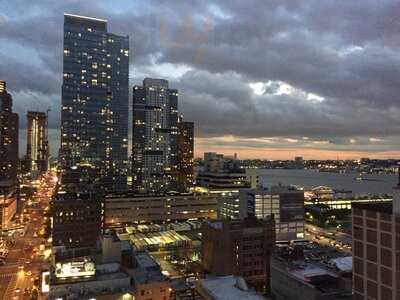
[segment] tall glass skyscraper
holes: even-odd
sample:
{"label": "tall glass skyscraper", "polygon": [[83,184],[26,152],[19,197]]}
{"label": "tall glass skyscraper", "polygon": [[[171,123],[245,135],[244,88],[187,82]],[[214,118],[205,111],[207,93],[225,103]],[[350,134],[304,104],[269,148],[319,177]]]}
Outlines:
{"label": "tall glass skyscraper", "polygon": [[143,86],[135,86],[133,89],[133,133],[132,154],[133,158],[132,181],[134,190],[144,193],[161,193],[176,189],[178,158],[178,91],[174,89],[168,89],[168,80],[147,78],[143,82]]}
{"label": "tall glass skyscraper", "polygon": [[7,91],[6,86],[6,82],[0,79],[0,181],[17,181],[17,172],[19,159],[18,155],[19,149],[19,144],[18,140],[19,134],[19,117],[12,109],[12,96]]}
{"label": "tall glass skyscraper", "polygon": [[62,89],[61,136],[60,158],[65,169],[82,162],[91,164],[99,168],[103,187],[108,191],[120,191],[126,189],[126,184],[128,161],[127,157],[128,137],[129,45],[129,37],[112,34],[107,32],[107,20],[64,14],[63,82]]}

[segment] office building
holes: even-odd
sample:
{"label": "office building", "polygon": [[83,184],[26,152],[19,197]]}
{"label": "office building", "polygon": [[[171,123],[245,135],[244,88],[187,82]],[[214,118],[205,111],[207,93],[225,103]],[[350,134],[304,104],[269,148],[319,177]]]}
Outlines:
{"label": "office building", "polygon": [[239,197],[227,197],[219,199],[218,210],[218,218],[242,219],[248,216],[255,216],[260,219],[274,215],[276,230],[276,241],[288,241],[302,239],[304,238],[304,191],[295,188],[291,186],[274,186],[269,189],[265,188],[251,189],[241,189],[239,192]]}
{"label": "office building", "polygon": [[269,290],[270,268],[270,257],[272,249],[275,244],[275,227],[273,218],[266,218],[262,220],[252,217],[241,220],[218,220],[205,222],[202,227],[202,261],[204,269],[212,274],[218,276],[237,275],[243,277],[250,286],[254,287],[257,291],[266,292]]}
{"label": "office building", "polygon": [[235,154],[234,158],[213,152],[208,152],[204,154],[203,164],[196,177],[196,183],[201,186],[211,189],[231,189],[248,188],[249,184],[246,178],[246,171],[240,167],[240,162]]}
{"label": "office building", "polygon": [[16,181],[19,159],[18,155],[19,151],[19,145],[18,141],[19,133],[19,120],[18,115],[12,111],[12,96],[7,92],[6,83],[5,81],[0,80],[0,181],[7,180]]}
{"label": "office building", "polygon": [[352,204],[352,220],[353,228],[352,232],[353,242],[353,289],[354,295],[353,299],[358,300],[370,299],[387,300],[394,300],[400,298],[400,206],[400,181],[393,191],[393,203]]}
{"label": "office building", "polygon": [[133,121],[132,164],[132,178],[133,188],[136,192],[147,193],[163,193],[163,192],[176,189],[177,180],[178,158],[178,91],[174,89],[170,89],[167,80],[159,79],[145,78],[142,86],[134,86],[133,91]]}
{"label": "office building", "polygon": [[46,113],[42,112],[38,112],[28,111],[27,116],[28,125],[27,132],[27,139],[26,160],[28,161],[29,169],[30,173],[41,174],[47,170],[49,154],[47,132],[47,117]]}
{"label": "office building", "polygon": [[95,247],[100,238],[103,231],[103,194],[92,191],[75,192],[71,191],[59,190],[53,197],[51,204],[52,218],[52,227],[51,229],[53,242],[53,246],[64,246],[67,248],[90,248]]}
{"label": "office building", "polygon": [[61,135],[61,147],[60,152],[62,167],[67,168],[83,162],[92,164],[99,168],[102,183],[106,191],[120,191],[126,189],[128,160],[127,156],[128,134],[128,116],[129,42],[128,36],[121,36],[107,32],[107,21],[88,17],[65,14],[64,19],[63,79],[62,90]]}
{"label": "office building", "polygon": [[155,195],[138,195],[134,194],[112,195],[105,196],[104,208],[105,224],[107,227],[120,226],[121,224],[140,223],[148,223],[157,222],[161,223],[177,221],[183,221],[191,219],[215,219],[217,216],[217,202],[220,196],[218,194],[189,193],[185,194]]}
{"label": "office building", "polygon": [[180,191],[185,192],[189,190],[193,186],[194,176],[194,123],[192,122],[183,121],[181,116],[178,121],[178,130],[179,134],[178,141],[178,186]]}

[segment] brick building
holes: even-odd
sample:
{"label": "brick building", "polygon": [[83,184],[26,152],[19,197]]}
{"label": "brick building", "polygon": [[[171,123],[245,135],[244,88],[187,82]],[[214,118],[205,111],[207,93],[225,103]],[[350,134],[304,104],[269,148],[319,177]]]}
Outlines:
{"label": "brick building", "polygon": [[275,243],[275,226],[273,218],[268,218],[261,220],[252,217],[241,220],[227,220],[209,221],[205,223],[202,228],[202,253],[203,265],[205,269],[214,275],[220,276],[231,275],[237,275],[243,277],[249,285],[262,292],[268,291],[270,272],[270,259],[272,248]]}
{"label": "brick building", "polygon": [[355,300],[367,299],[390,300],[400,299],[400,181],[398,186],[394,188],[393,204],[389,203],[363,204],[353,204],[352,209],[353,233],[353,287]]}

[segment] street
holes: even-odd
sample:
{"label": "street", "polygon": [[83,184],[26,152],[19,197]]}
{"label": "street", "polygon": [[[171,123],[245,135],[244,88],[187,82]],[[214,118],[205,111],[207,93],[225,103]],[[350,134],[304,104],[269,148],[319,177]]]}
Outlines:
{"label": "street", "polygon": [[3,238],[9,246],[8,248],[9,252],[5,260],[5,265],[0,266],[0,299],[7,300],[17,300],[35,299],[35,292],[31,292],[37,288],[39,293],[36,299],[40,299],[40,276],[42,269],[47,268],[47,264],[44,260],[40,248],[45,242],[40,233],[43,233],[43,229],[45,220],[44,214],[49,205],[52,192],[55,186],[54,177],[50,172],[43,176],[34,199],[36,203],[33,207],[24,207],[24,215],[27,215],[27,222],[24,228],[24,233],[16,232]]}
{"label": "street", "polygon": [[315,242],[323,246],[335,246],[339,250],[343,252],[351,254],[351,250],[352,240],[351,236],[345,233],[339,231],[335,229],[329,229],[321,228],[315,225],[305,224],[306,238]]}

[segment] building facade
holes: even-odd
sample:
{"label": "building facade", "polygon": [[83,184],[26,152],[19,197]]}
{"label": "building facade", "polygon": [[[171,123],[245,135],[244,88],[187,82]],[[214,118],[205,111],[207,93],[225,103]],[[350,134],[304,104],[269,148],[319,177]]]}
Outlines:
{"label": "building facade", "polygon": [[51,203],[52,219],[52,227],[51,229],[53,242],[53,246],[64,246],[68,248],[88,248],[95,247],[103,231],[103,194],[88,191],[82,192],[73,192],[61,190],[54,195]]}
{"label": "building facade", "polygon": [[254,217],[250,217],[242,220],[221,220],[205,222],[202,227],[202,262],[205,269],[214,275],[220,276],[233,275],[242,276],[250,286],[254,287],[258,291],[265,292],[269,290],[270,268],[270,258],[275,241],[275,226],[273,218],[267,218],[260,220]]}
{"label": "building facade", "polygon": [[233,189],[246,188],[250,187],[246,177],[245,169],[240,168],[240,161],[238,160],[236,155],[233,157],[227,157],[222,154],[220,154],[213,152],[206,152],[204,155],[203,163],[196,177],[196,183],[201,186],[211,189]]}
{"label": "building facade", "polygon": [[276,241],[283,241],[298,240],[304,238],[304,191],[295,188],[290,186],[274,186],[269,189],[265,188],[251,189],[241,189],[239,192],[239,197],[232,197],[219,200],[218,211],[219,218],[242,219],[248,216],[254,216],[260,219],[274,215],[276,230]]}
{"label": "building facade", "polygon": [[190,219],[215,219],[217,216],[217,201],[220,196],[216,194],[186,193],[188,194],[175,194],[159,196],[149,196],[131,195],[127,194],[123,195],[112,195],[106,196],[104,206],[105,220],[104,218],[105,226],[110,227],[133,223],[149,223],[156,222],[161,223],[177,221],[182,221]]}
{"label": "building facade", "polygon": [[177,180],[178,160],[178,90],[168,88],[168,80],[159,79],[145,78],[142,86],[133,86],[133,116],[132,169],[132,178],[133,190],[143,193],[161,193],[172,189],[176,189]]}
{"label": "building facade", "polygon": [[27,132],[27,140],[26,159],[28,162],[30,172],[39,174],[44,172],[47,170],[49,154],[47,132],[47,117],[46,113],[42,112],[38,112],[28,111],[27,116],[28,125]]}
{"label": "building facade", "polygon": [[7,181],[0,181],[0,231],[6,229],[10,228],[12,218],[14,217],[17,211],[18,196],[19,196],[18,189],[18,185],[16,185],[14,181],[9,180]]}
{"label": "building facade", "polygon": [[395,210],[395,202],[400,202],[399,191],[397,190],[394,197],[393,203],[355,204],[352,205],[353,243],[352,247],[353,251],[353,300],[373,299],[388,300],[400,299],[400,211]]}
{"label": "building facade", "polygon": [[7,92],[6,83],[5,81],[0,80],[0,181],[7,180],[16,181],[19,159],[18,155],[19,151],[19,144],[18,140],[19,134],[19,120],[18,115],[12,111],[12,96]]}
{"label": "building facade", "polygon": [[62,189],[71,192],[89,192],[91,191],[104,192],[104,190],[100,178],[100,169],[93,165],[88,163],[78,163],[78,164],[70,168],[63,170],[61,179],[62,185]]}
{"label": "building facade", "polygon": [[194,176],[194,123],[192,122],[183,121],[182,116],[178,121],[178,130],[179,134],[178,143],[178,183],[180,191],[185,192],[189,190],[193,186]]}
{"label": "building facade", "polygon": [[146,252],[136,252],[133,259],[134,268],[128,271],[132,278],[134,291],[134,299],[138,300],[159,299],[170,299],[171,290],[170,285],[171,285],[170,281],[162,274],[162,270],[160,266],[150,254]]}
{"label": "building facade", "polygon": [[81,162],[86,162],[94,165],[99,168],[102,182],[105,189],[109,191],[126,190],[128,161],[127,155],[128,139],[128,122],[129,38],[107,32],[107,21],[88,17],[65,14],[64,19],[63,81],[62,90],[61,135],[61,147],[60,151],[61,161],[64,168],[71,167]]}

